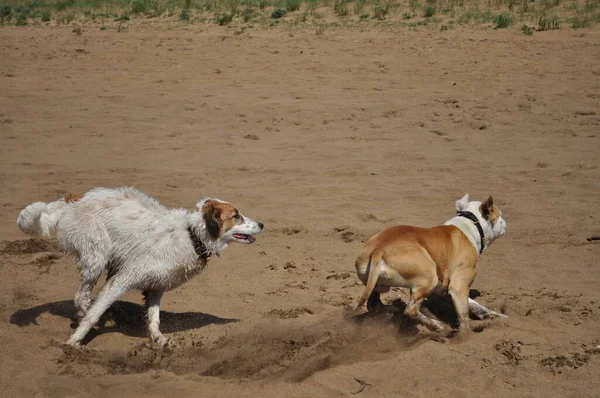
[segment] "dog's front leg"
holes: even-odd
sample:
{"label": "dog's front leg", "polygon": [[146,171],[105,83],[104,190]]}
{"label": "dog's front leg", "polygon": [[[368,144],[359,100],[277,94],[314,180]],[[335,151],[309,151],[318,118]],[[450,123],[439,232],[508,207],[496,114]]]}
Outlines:
{"label": "dog's front leg", "polygon": [[499,318],[507,318],[507,315],[491,310],[472,299],[469,298],[468,302],[469,308],[470,313],[476,318],[480,320],[484,319]]}
{"label": "dog's front leg", "polygon": [[164,346],[169,340],[159,331],[160,321],[160,301],[163,294],[162,292],[147,291],[143,293],[147,312],[148,329],[151,340],[161,346]]}
{"label": "dog's front leg", "polygon": [[465,329],[469,328],[469,308],[468,301],[469,287],[464,285],[458,287],[452,286],[452,282],[449,288],[449,293],[451,297],[458,317],[460,329]]}

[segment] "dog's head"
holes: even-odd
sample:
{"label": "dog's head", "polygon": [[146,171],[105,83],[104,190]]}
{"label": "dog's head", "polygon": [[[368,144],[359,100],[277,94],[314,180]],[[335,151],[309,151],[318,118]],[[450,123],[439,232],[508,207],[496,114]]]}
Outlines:
{"label": "dog's head", "polygon": [[255,240],[254,235],[259,234],[263,228],[263,224],[246,217],[241,214],[236,207],[229,203],[216,199],[206,198],[197,203],[197,208],[200,213],[205,224],[206,235],[215,241],[219,241],[225,244],[232,242],[237,242],[247,244],[252,244]]}
{"label": "dog's head", "polygon": [[483,229],[486,240],[486,248],[495,240],[505,234],[506,230],[506,223],[502,216],[502,212],[498,206],[495,204],[491,195],[485,202],[475,201],[469,201],[469,197],[467,193],[464,197],[456,201],[456,208],[457,212],[470,212],[478,218],[479,222]]}

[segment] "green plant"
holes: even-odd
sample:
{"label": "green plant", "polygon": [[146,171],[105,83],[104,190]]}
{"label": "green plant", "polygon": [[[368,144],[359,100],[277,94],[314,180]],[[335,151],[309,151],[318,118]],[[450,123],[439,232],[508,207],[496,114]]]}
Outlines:
{"label": "green plant", "polygon": [[222,26],[230,23],[233,19],[234,15],[230,13],[223,13],[215,15],[215,21],[218,25]]}
{"label": "green plant", "polygon": [[381,4],[377,4],[373,7],[374,17],[375,19],[382,20],[386,18],[384,17],[388,14],[389,10],[389,5],[387,4],[383,5]]}
{"label": "green plant", "polygon": [[514,23],[514,20],[512,16],[506,13],[501,13],[503,14],[499,14],[492,17],[492,21],[495,25],[496,28],[506,28]]}
{"label": "green plant", "polygon": [[365,5],[366,1],[367,0],[356,0],[355,5],[354,3],[353,10],[355,15],[361,15]]}
{"label": "green plant", "polygon": [[5,20],[10,20],[10,19],[12,12],[12,6],[9,4],[2,4],[4,5],[0,6],[0,22],[4,23]]}
{"label": "green plant", "polygon": [[26,3],[26,7],[32,10],[34,10],[41,7],[43,5],[41,0],[28,0]]}
{"label": "green plant", "polygon": [[547,10],[547,9],[558,6],[560,4],[560,0],[543,0],[542,5],[543,8]]}
{"label": "green plant", "polygon": [[366,13],[362,14],[359,17],[360,20],[365,20],[369,18],[370,16],[370,14]]}
{"label": "green plant", "polygon": [[286,13],[287,13],[285,9],[278,8],[274,10],[271,15],[271,18],[276,19],[278,19],[286,15]]}
{"label": "green plant", "polygon": [[146,2],[143,0],[134,0],[131,4],[131,13],[135,14],[146,13],[147,11]]}
{"label": "green plant", "polygon": [[533,35],[533,28],[528,26],[529,25],[524,24],[521,28],[521,31],[526,35]]}
{"label": "green plant", "polygon": [[236,0],[227,0],[226,2],[227,8],[229,8],[230,13],[232,17],[232,18],[236,15],[238,14],[238,1]]}
{"label": "green plant", "polygon": [[424,8],[423,16],[426,18],[429,18],[435,15],[436,11],[436,8],[433,6],[429,5]]}
{"label": "green plant", "polygon": [[296,11],[300,9],[301,1],[302,0],[285,0],[285,8],[287,12],[292,12]]}
{"label": "green plant", "polygon": [[114,19],[115,22],[128,21],[130,20],[129,16],[126,14],[124,14]]}
{"label": "green plant", "polygon": [[75,4],[75,0],[62,0],[55,3],[55,7],[57,11],[63,11],[69,8],[72,8]]}
{"label": "green plant", "polygon": [[17,13],[15,17],[15,24],[18,26],[23,26],[27,25],[27,20],[31,11],[27,8],[25,7],[20,9]]}
{"label": "green plant", "polygon": [[555,30],[560,28],[560,22],[558,18],[556,16],[552,17],[546,17],[542,16],[539,18],[538,25],[538,30],[540,31]]}
{"label": "green plant", "polygon": [[41,16],[41,21],[44,22],[49,22],[51,19],[51,11],[47,9],[46,9],[42,11]]}
{"label": "green plant", "polygon": [[408,13],[407,13],[406,12],[402,14],[402,16],[404,20],[408,20],[412,18],[413,16],[412,14]]}
{"label": "green plant", "polygon": [[254,15],[255,14],[253,9],[251,8],[247,8],[242,11],[241,16],[244,22],[247,23]]}
{"label": "green plant", "polygon": [[335,14],[341,17],[343,16],[347,16],[349,12],[348,9],[347,5],[345,0],[335,0],[334,5],[334,10]]}
{"label": "green plant", "polygon": [[590,13],[594,11],[598,8],[600,2],[599,2],[596,0],[586,0],[586,3],[584,7],[584,13]]}
{"label": "green plant", "polygon": [[441,25],[440,30],[441,31],[447,31],[449,29],[447,25]]}
{"label": "green plant", "polygon": [[582,17],[575,17],[570,19],[572,29],[576,29],[589,27],[593,24],[590,18],[586,16]]}
{"label": "green plant", "polygon": [[191,0],[184,0],[184,5],[182,8],[179,18],[182,20],[186,21],[190,19],[190,14]]}
{"label": "green plant", "polygon": [[322,24],[321,24],[317,26],[316,31],[316,35],[319,36],[323,34],[326,28],[326,26]]}

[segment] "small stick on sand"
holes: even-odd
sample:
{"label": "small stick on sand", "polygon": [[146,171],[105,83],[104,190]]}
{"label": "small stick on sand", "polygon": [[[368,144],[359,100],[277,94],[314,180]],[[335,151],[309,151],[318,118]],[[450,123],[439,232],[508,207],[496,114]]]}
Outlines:
{"label": "small stick on sand", "polygon": [[353,378],[362,386],[360,390],[356,392],[350,394],[355,395],[356,395],[362,392],[367,386],[371,386],[371,384],[367,383],[364,381],[357,378]]}

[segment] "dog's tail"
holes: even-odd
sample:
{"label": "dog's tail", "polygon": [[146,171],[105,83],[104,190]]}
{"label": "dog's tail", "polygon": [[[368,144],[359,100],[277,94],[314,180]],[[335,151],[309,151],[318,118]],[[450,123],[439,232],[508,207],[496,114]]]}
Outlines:
{"label": "dog's tail", "polygon": [[26,234],[37,237],[47,238],[51,237],[62,214],[67,205],[68,201],[64,198],[50,203],[36,202],[24,208],[20,213],[17,222],[19,229]]}
{"label": "dog's tail", "polygon": [[367,266],[368,272],[368,277],[364,292],[360,298],[355,310],[357,310],[365,304],[372,293],[377,283],[379,277],[380,269],[380,265],[383,255],[383,251],[379,249],[376,249],[370,254]]}

